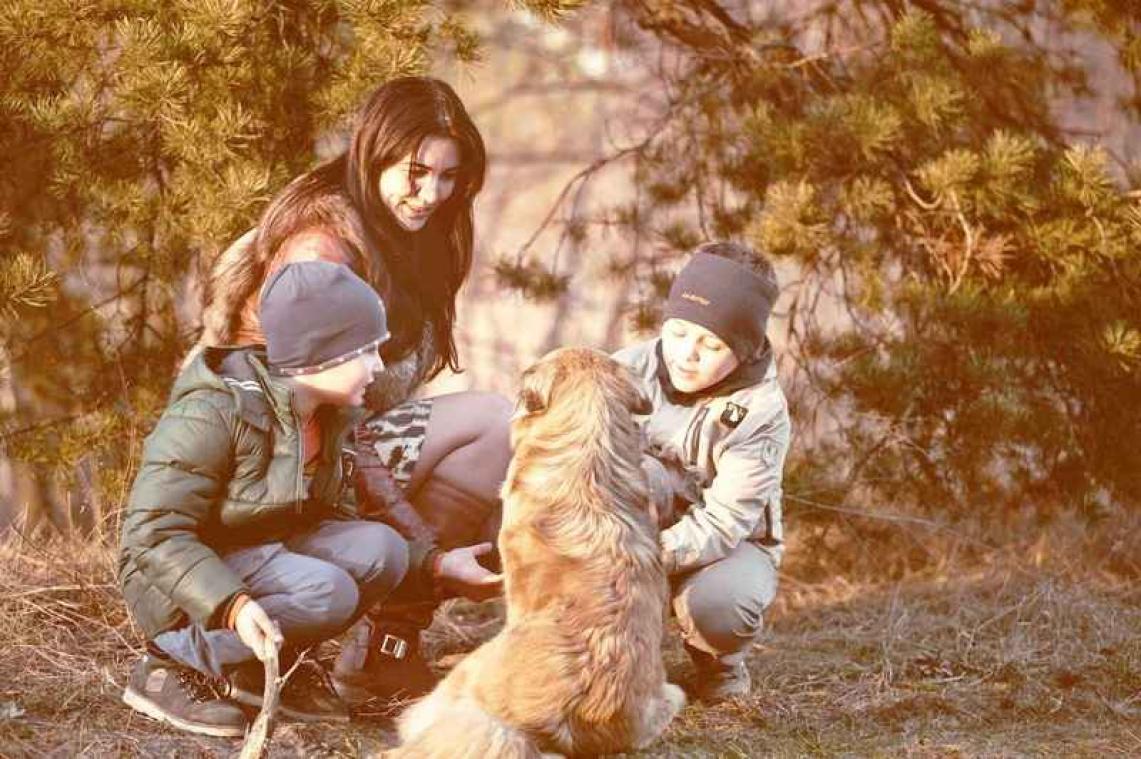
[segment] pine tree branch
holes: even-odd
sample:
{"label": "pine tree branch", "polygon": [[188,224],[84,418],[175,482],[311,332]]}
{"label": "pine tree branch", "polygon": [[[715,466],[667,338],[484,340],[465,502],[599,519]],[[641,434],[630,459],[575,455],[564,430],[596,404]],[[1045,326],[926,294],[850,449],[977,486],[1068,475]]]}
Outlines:
{"label": "pine tree branch", "polygon": [[9,357],[9,363],[13,364],[23,360],[31,353],[33,346],[45,338],[69,327],[88,315],[129,295],[146,281],[147,277],[143,276],[124,289],[98,302],[87,307],[67,320],[47,328],[27,338],[14,341],[13,345],[17,347],[22,346],[24,350]]}
{"label": "pine tree branch", "polygon": [[75,422],[86,417],[92,416],[103,411],[103,403],[108,400],[110,394],[104,393],[93,399],[80,399],[85,406],[86,410],[38,421],[26,426],[5,432],[0,435],[0,446],[11,440],[27,435]]}

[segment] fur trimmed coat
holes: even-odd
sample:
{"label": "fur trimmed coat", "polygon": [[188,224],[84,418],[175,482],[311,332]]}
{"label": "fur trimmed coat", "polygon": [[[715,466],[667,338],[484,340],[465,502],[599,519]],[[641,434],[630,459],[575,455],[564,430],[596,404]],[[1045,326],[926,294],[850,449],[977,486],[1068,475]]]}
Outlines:
{"label": "fur trimmed coat", "polygon": [[[257,317],[258,299],[261,287],[271,273],[287,263],[304,260],[327,260],[348,265],[371,284],[384,299],[391,286],[391,280],[383,270],[367,274],[361,264],[367,257],[366,235],[358,212],[347,197],[339,193],[325,193],[309,205],[308,212],[296,230],[272,251],[262,251],[257,244],[257,229],[249,230],[222,252],[214,262],[205,287],[202,317],[203,333],[187,361],[206,347],[265,343]],[[385,357],[385,371],[379,374],[366,393],[366,405],[371,411],[384,412],[408,400],[426,379],[436,355],[431,322],[425,320],[419,344],[401,356]]]}

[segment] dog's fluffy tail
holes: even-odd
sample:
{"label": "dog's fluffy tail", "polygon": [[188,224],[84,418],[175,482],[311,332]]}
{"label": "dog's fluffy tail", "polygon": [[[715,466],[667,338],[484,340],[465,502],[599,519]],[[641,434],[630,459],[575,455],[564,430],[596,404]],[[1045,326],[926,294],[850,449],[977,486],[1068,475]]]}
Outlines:
{"label": "dog's fluffy tail", "polygon": [[445,703],[430,697],[409,709],[400,719],[400,733],[405,742],[400,746],[384,754],[385,759],[484,759],[488,757],[503,759],[538,759],[545,756],[531,738],[523,732],[487,713],[474,701],[462,699]]}

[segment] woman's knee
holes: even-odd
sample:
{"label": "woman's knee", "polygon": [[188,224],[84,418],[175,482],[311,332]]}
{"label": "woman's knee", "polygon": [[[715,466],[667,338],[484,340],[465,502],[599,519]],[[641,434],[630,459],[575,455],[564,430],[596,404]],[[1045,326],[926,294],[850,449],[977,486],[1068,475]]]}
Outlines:
{"label": "woman's knee", "polygon": [[509,455],[509,437],[510,419],[514,411],[514,406],[507,398],[497,393],[487,392],[472,392],[470,403],[473,408],[477,410],[479,426],[478,439],[496,449],[501,449],[504,455]]}
{"label": "woman's knee", "polygon": [[452,484],[483,493],[489,482],[502,477],[510,457],[509,423],[512,407],[504,397],[494,393],[469,391],[436,397],[432,400],[432,410],[419,458],[413,471],[409,491],[414,493],[430,477],[442,478]]}
{"label": "woman's knee", "polygon": [[417,498],[425,495],[420,491],[430,483],[441,496],[447,490],[458,491],[460,497],[473,498],[486,505],[496,502],[511,456],[509,422],[512,407],[506,399],[497,394],[469,392],[437,399],[433,406],[433,414],[420,459],[414,471],[409,491]]}
{"label": "woman's knee", "polygon": [[438,431],[470,440],[488,434],[502,433],[507,430],[514,406],[507,398],[497,393],[484,391],[463,391],[432,398],[432,411],[428,422],[431,428],[440,427]]}
{"label": "woman's knee", "polygon": [[499,393],[493,392],[480,391],[474,393],[478,398],[481,407],[485,409],[488,416],[499,421],[505,421],[509,419],[513,412],[514,408],[512,402],[507,398]]}

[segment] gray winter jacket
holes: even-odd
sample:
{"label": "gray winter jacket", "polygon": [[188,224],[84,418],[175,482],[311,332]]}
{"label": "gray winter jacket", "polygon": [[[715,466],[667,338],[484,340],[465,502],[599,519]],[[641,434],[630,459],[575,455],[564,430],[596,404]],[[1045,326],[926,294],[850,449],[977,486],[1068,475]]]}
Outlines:
{"label": "gray winter jacket", "polygon": [[660,359],[659,338],[628,347],[614,354],[614,358],[632,368],[644,381],[654,409],[644,423],[649,452],[668,476],[675,496],[685,500],[683,512],[662,534],[663,557],[670,572],[680,572],[704,566],[728,555],[741,540],[752,540],[779,564],[783,550],[781,512],[783,466],[790,442],[791,428],[786,399],[777,381],[774,362],[770,362],[760,382],[721,394],[696,399],[691,405],[670,401],[658,378]]}

